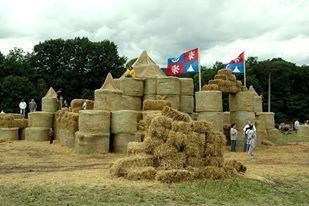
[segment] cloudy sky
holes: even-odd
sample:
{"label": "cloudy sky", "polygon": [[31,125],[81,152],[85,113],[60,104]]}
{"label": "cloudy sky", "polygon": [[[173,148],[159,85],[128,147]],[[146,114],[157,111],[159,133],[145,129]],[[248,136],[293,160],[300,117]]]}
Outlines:
{"label": "cloudy sky", "polygon": [[309,65],[309,0],[303,0],[216,0],[87,0],[0,0],[0,51],[6,55],[11,48],[18,47],[30,52],[34,45],[42,41],[54,38],[70,38],[86,36],[93,41],[100,41],[106,39],[112,40],[118,45],[120,54],[131,58],[137,57],[143,50],[147,50],[150,56],[161,66],[165,66],[168,57],[176,57],[185,51],[194,48],[201,48],[201,65],[212,65],[215,61],[227,62],[239,55],[242,51],[246,51],[246,56],[258,56],[260,60],[277,57],[281,57],[300,65],[305,64]]}

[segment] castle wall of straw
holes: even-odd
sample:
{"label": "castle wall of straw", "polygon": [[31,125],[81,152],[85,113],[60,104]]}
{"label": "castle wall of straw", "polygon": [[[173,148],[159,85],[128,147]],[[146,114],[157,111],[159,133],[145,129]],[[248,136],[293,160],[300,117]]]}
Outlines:
{"label": "castle wall of straw", "polygon": [[309,125],[300,125],[299,131],[298,132],[298,136],[302,137],[303,138],[309,138]]}
{"label": "castle wall of straw", "polygon": [[28,128],[26,128],[25,133],[25,140],[28,141],[44,141],[48,140],[48,133],[50,128],[53,128],[54,122],[54,113],[50,112],[33,112],[28,114]]}

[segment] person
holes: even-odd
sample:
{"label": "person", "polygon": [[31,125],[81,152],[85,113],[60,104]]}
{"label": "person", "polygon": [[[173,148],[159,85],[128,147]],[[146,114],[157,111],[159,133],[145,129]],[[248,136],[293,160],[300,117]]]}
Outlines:
{"label": "person", "polygon": [[51,145],[53,143],[54,137],[54,132],[52,128],[50,128],[48,134],[49,140]]}
{"label": "person", "polygon": [[131,66],[128,71],[127,77],[130,77],[135,78],[136,74],[136,73],[133,67]]}
{"label": "person", "polygon": [[23,98],[19,105],[20,111],[20,115],[21,113],[24,118],[25,118],[26,112],[26,110],[27,104],[24,100]]}
{"label": "person", "polygon": [[64,100],[63,105],[64,107],[68,107],[68,105],[67,100]]}
{"label": "person", "polygon": [[35,112],[37,108],[37,105],[35,101],[33,100],[35,99],[31,99],[31,101],[29,103],[29,108],[30,112]]}
{"label": "person", "polygon": [[6,113],[2,110],[1,109],[1,114],[5,114]]}
{"label": "person", "polygon": [[236,129],[236,124],[232,124],[230,130],[231,146],[231,152],[236,152],[236,143],[238,131]]}
{"label": "person", "polygon": [[248,146],[247,141],[248,143],[247,139],[247,135],[246,132],[251,125],[255,134],[256,132],[256,128],[250,120],[248,120],[248,122],[243,129],[244,133],[244,145],[243,143],[244,148],[244,152],[247,152]]}
{"label": "person", "polygon": [[62,89],[59,89],[57,92],[57,98],[58,106],[58,110],[61,110],[63,106],[63,102]]}
{"label": "person", "polygon": [[256,142],[255,137],[256,139],[255,133],[253,127],[253,125],[251,125],[247,128],[246,132],[247,136],[247,141],[248,149],[247,147],[248,153],[249,156],[253,156],[253,152],[256,146]]}
{"label": "person", "polygon": [[306,120],[305,123],[305,125],[309,125],[309,120]]}
{"label": "person", "polygon": [[85,100],[82,106],[82,110],[86,110],[87,108],[87,102]]}
{"label": "person", "polygon": [[294,128],[296,132],[297,133],[300,126],[300,124],[298,120],[297,119],[294,123]]}

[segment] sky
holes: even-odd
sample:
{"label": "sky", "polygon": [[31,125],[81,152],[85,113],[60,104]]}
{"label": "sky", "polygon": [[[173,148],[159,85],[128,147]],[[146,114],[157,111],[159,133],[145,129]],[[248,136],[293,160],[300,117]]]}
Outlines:
{"label": "sky", "polygon": [[211,66],[217,61],[226,63],[235,58],[244,50],[246,56],[257,56],[261,60],[280,57],[300,65],[309,65],[309,0],[212,0],[87,0],[0,0],[0,51],[5,54],[15,47],[31,52],[34,45],[45,40],[60,38],[65,39],[79,37],[87,37],[92,41],[101,41],[107,39],[113,41],[118,47],[119,55],[128,57],[128,60],[139,56],[142,51],[146,50],[152,59],[161,66],[166,66],[168,57],[178,57],[181,53],[194,48],[200,48],[201,65]]}

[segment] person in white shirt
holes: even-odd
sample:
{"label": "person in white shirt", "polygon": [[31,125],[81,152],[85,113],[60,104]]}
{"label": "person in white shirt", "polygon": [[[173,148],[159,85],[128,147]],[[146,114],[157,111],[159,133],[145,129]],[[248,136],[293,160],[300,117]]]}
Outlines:
{"label": "person in white shirt", "polygon": [[296,120],[294,124],[294,127],[297,134],[297,132],[300,126],[300,124],[298,120]]}
{"label": "person in white shirt", "polygon": [[26,112],[27,104],[24,100],[24,99],[20,102],[19,106],[20,110],[20,114],[22,114],[25,119]]}
{"label": "person in white shirt", "polygon": [[231,146],[231,152],[236,152],[236,145],[237,135],[238,133],[236,129],[236,124],[232,124],[230,130]]}
{"label": "person in white shirt", "polygon": [[248,147],[247,140],[247,136],[246,131],[250,128],[248,127],[252,126],[254,134],[256,133],[256,128],[250,120],[248,120],[248,122],[243,129],[244,133],[244,152],[247,152]]}

